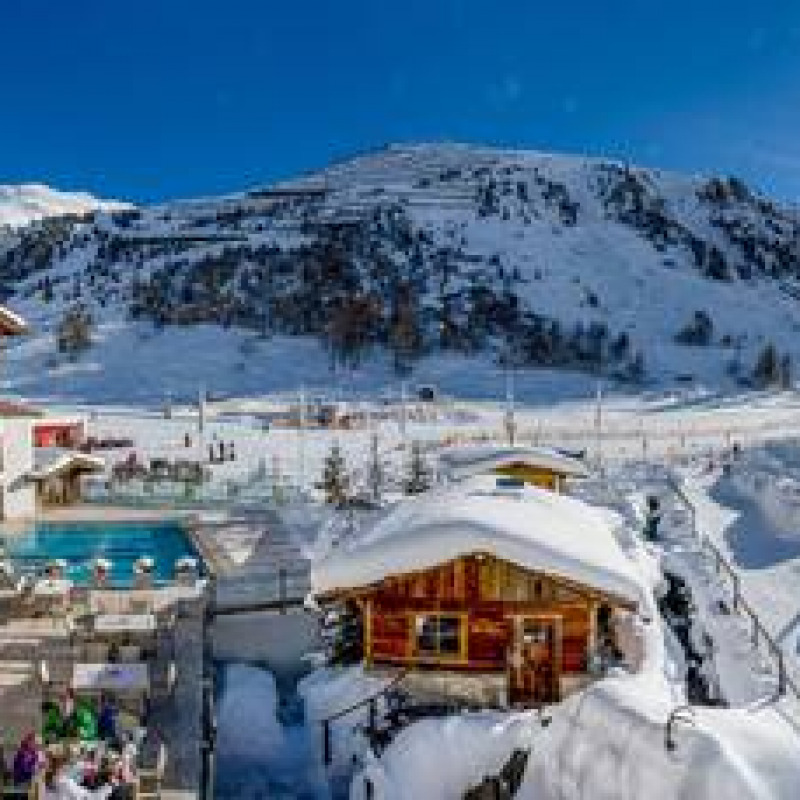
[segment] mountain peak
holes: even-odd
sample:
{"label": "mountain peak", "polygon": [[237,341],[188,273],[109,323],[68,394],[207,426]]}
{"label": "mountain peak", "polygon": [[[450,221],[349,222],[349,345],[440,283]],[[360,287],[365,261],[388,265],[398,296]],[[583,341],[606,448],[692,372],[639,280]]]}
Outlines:
{"label": "mountain peak", "polygon": [[41,183],[24,183],[22,184],[0,184],[0,227],[5,226],[18,228],[40,219],[71,214],[82,214],[96,210],[114,211],[131,208],[130,204],[117,201],[99,199],[87,192],[64,192]]}

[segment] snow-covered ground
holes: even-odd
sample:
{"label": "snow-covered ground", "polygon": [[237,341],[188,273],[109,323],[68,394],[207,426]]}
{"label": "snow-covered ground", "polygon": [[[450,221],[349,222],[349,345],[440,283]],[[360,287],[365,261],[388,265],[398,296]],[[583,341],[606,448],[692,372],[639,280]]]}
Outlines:
{"label": "snow-covered ground", "polygon": [[[339,769],[356,757],[362,766],[352,782],[351,799],[360,800],[368,796],[383,800],[423,797],[433,800],[460,800],[466,790],[499,771],[516,747],[530,749],[530,758],[518,800],[641,800],[714,800],[718,798],[793,799],[800,772],[797,706],[789,701],[772,702],[757,660],[752,657],[746,634],[740,653],[735,620],[727,617],[715,624],[711,595],[695,594],[697,613],[693,626],[714,633],[716,645],[714,664],[732,707],[723,709],[695,708],[681,712],[668,738],[666,720],[686,703],[684,679],[686,666],[682,650],[657,611],[655,598],[660,591],[660,564],[664,558],[673,570],[679,560],[695,588],[703,582],[709,565],[681,557],[681,542],[669,536],[663,545],[647,544],[629,536],[621,540],[642,584],[642,605],[634,638],[642,640],[641,661],[630,670],[619,670],[546,712],[551,722],[544,728],[537,712],[464,714],[416,723],[403,731],[379,759],[370,754],[356,730],[364,718],[338,721],[332,740]],[[306,700],[320,718],[375,693],[375,679],[356,668],[318,671],[307,679]]]}
{"label": "snow-covered ground", "polygon": [[[364,484],[373,433],[378,436],[379,448],[387,472],[402,476],[409,458],[403,446],[415,440],[432,444],[462,443],[475,440],[506,441],[504,404],[447,398],[437,403],[407,403],[402,411],[399,387],[395,387],[388,406],[378,399],[381,391],[373,391],[341,405],[342,410],[361,413],[369,420],[351,431],[314,428],[303,430],[267,424],[273,416],[297,401],[300,392],[284,392],[266,397],[212,404],[203,435],[199,434],[197,408],[174,406],[168,419],[161,410],[137,408],[129,397],[130,406],[52,406],[58,411],[82,411],[91,415],[91,435],[132,438],[138,459],[158,457],[207,460],[209,446],[233,442],[236,460],[212,466],[217,484],[230,480],[243,481],[260,472],[309,488],[321,478],[323,461],[334,443],[339,445],[356,486]],[[649,458],[676,463],[729,447],[734,441],[745,445],[800,432],[800,398],[793,393],[751,393],[733,397],[701,396],[604,397],[599,427],[596,398],[591,392],[578,399],[555,402],[516,402],[517,440],[585,451],[590,464],[613,463]],[[125,458],[129,452],[117,449],[104,454],[110,464]],[[429,467],[436,469],[436,457],[431,453]],[[190,447],[185,446],[185,435],[189,435]]]}
{"label": "snow-covered ground", "polygon": [[723,475],[717,470],[703,474],[689,473],[685,478],[687,492],[698,510],[698,524],[701,531],[712,539],[740,575],[743,594],[762,620],[770,634],[784,651],[790,673],[797,681],[800,677],[800,532],[796,513],[796,497],[792,490],[798,486],[797,441],[785,441],[746,452],[732,464],[730,475]]}
{"label": "snow-covered ground", "polygon": [[[340,775],[349,775],[355,754],[361,766],[351,791],[360,799],[366,777],[386,800],[414,797],[456,799],[484,775],[493,774],[517,744],[529,742],[533,750],[520,799],[639,798],[791,798],[799,780],[800,748],[793,705],[768,702],[775,686],[774,675],[750,647],[746,621],[715,610],[726,588],[709,573],[710,565],[695,554],[677,522],[663,549],[628,538],[623,543],[654,604],[660,563],[688,578],[698,607],[697,627],[715,640],[714,676],[734,709],[694,710],[692,721],[677,723],[675,752],[664,749],[665,720],[685,700],[683,655],[653,606],[644,614],[645,660],[639,673],[616,675],[553,710],[551,725],[543,729],[535,715],[486,715],[458,717],[411,727],[401,735],[378,762],[367,755],[362,742],[350,735],[358,719],[343,720],[333,734]],[[763,445],[765,438],[796,431],[800,408],[793,393],[740,396],[610,397],[603,401],[600,449],[609,469],[608,500],[638,502],[648,487],[641,457],[672,465],[685,480],[687,492],[698,509],[698,523],[741,570],[744,594],[791,657],[796,657],[800,548],[795,531],[793,482],[800,473],[794,443]],[[244,479],[265,463],[269,471],[276,463],[293,480],[316,481],[331,443],[338,442],[353,470],[366,464],[372,431],[379,431],[383,456],[394,470],[403,470],[406,457],[398,448],[406,438],[443,442],[502,432],[503,407],[499,404],[449,400],[426,420],[409,418],[405,438],[397,415],[378,421],[382,405],[373,399],[374,425],[353,431],[265,429],[258,415],[285,403],[286,395],[221,403],[199,442],[195,412],[175,406],[172,417],[139,408],[95,408],[91,433],[132,437],[140,457],[203,457],[208,442],[235,442],[236,460],[215,467],[219,481]],[[307,725],[290,729],[276,722],[273,681],[262,672],[245,674],[233,669],[220,713],[221,724],[234,731],[229,756],[251,759],[250,778],[256,785],[268,775],[286,783],[292,774],[320,761],[318,722],[329,714],[368,696],[384,683],[360,672],[315,671],[298,688],[306,706]],[[519,403],[516,410],[520,431],[547,441],[587,447],[592,462],[597,446],[594,397],[589,396],[548,406]],[[737,440],[746,446],[730,477],[719,475],[719,453]],[[317,543],[306,530],[301,545],[312,558],[329,548],[330,524]],[[238,742],[236,721],[253,706],[259,715],[246,741]],[[317,797],[319,775],[311,771],[299,797]],[[245,791],[234,771],[230,792]],[[780,478],[780,490],[763,492]],[[112,451],[112,461],[126,454]]]}
{"label": "snow-covered ground", "polygon": [[313,736],[316,730],[304,722],[302,709],[280,708],[281,703],[275,681],[271,673],[261,667],[232,663],[223,666],[221,698],[217,709],[218,741],[216,756],[218,768],[215,795],[223,800],[327,800],[329,793],[321,767],[315,767]]}

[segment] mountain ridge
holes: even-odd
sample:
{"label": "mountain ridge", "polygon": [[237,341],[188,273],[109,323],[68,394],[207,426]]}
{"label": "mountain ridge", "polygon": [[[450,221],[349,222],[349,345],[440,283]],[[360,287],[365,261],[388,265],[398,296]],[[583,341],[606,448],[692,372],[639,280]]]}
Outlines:
{"label": "mountain ridge", "polygon": [[[800,329],[800,217],[795,209],[751,190],[741,180],[633,167],[617,160],[450,144],[395,145],[355,156],[298,178],[233,194],[33,222],[0,247],[0,279],[9,302],[33,318],[39,334],[23,346],[38,351],[44,375],[85,374],[90,361],[98,375],[113,369],[108,336],[168,337],[214,325],[252,353],[267,351],[269,338],[313,337],[322,354],[314,363],[364,370],[387,354],[397,373],[406,373],[440,353],[491,363],[574,371],[618,381],[663,383],[692,380],[719,387],[754,378],[755,364],[772,341],[776,360],[795,358],[794,334]],[[64,316],[77,308],[90,319],[92,348],[58,348]],[[219,382],[234,392],[258,356],[239,353]],[[45,387],[48,379],[35,381],[12,370],[12,385]],[[787,378],[786,371],[769,370],[769,382]]]}

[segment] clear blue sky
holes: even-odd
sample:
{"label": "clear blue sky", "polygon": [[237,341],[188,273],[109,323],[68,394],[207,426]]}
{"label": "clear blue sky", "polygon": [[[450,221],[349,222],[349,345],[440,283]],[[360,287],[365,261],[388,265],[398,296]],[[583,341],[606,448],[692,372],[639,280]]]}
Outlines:
{"label": "clear blue sky", "polygon": [[619,156],[640,163],[696,171],[716,170],[735,173],[780,196],[800,200],[800,2],[791,0],[398,0],[0,0],[0,182],[38,181],[141,201],[235,190],[322,165],[333,158],[390,141],[450,139]]}

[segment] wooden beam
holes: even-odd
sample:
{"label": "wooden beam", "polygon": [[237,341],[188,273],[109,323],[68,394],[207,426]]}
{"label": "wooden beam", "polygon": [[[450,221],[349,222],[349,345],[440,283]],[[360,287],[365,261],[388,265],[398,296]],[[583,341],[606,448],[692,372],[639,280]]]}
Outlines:
{"label": "wooden beam", "polygon": [[364,606],[364,663],[367,668],[372,667],[372,601],[367,599]]}
{"label": "wooden beam", "polygon": [[597,632],[597,615],[599,604],[596,600],[592,600],[589,605],[588,612],[588,617],[589,627],[587,647],[589,656],[594,656],[597,652]]}

